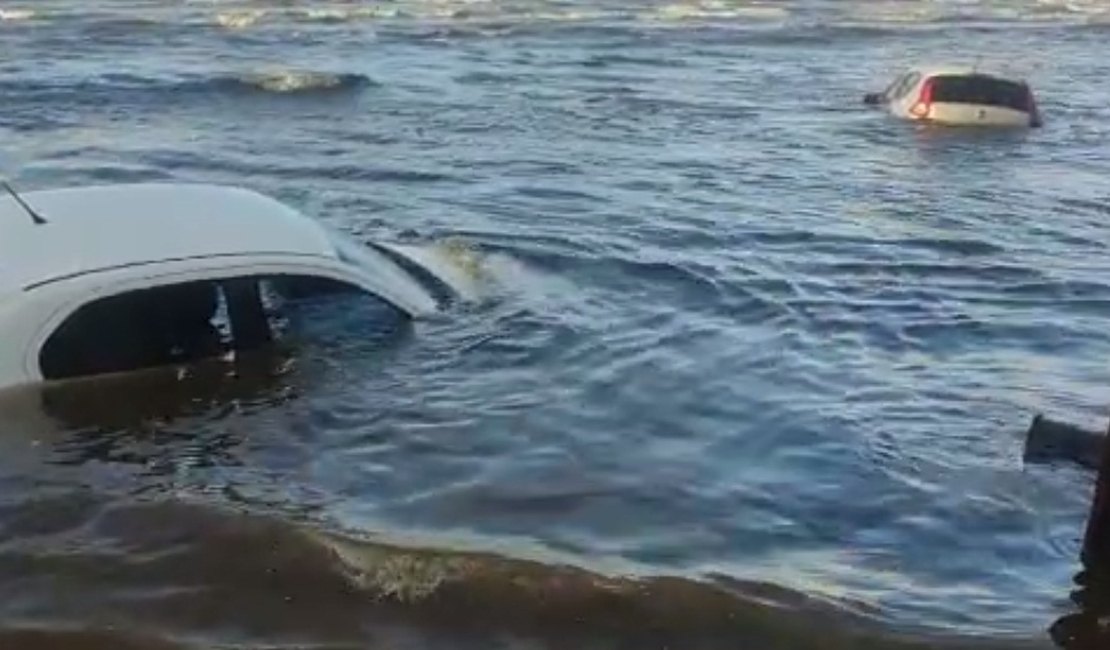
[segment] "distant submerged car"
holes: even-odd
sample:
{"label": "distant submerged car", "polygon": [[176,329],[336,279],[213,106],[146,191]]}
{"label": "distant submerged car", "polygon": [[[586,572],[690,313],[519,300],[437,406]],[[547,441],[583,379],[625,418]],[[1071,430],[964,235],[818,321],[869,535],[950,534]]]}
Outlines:
{"label": "distant submerged car", "polygon": [[913,68],[898,76],[883,92],[866,94],[864,98],[866,104],[882,107],[895,116],[902,119],[954,126],[1039,127],[1043,123],[1032,91],[1026,82],[980,71],[974,68],[953,68]]}
{"label": "distant submerged car", "polygon": [[16,194],[5,182],[0,203],[0,387],[37,381],[114,373],[201,360],[257,347],[275,340],[273,307],[315,296],[356,295],[404,319],[435,312],[454,287],[404,246],[380,244],[364,246],[275,200],[245,189],[207,185],[155,183],[83,187]]}

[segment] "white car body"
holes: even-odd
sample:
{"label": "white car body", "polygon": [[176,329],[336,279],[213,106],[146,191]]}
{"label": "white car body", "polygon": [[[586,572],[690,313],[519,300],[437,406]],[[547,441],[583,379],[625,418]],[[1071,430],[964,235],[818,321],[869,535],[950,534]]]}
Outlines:
{"label": "white car body", "polygon": [[893,115],[902,119],[952,126],[1019,127],[1036,127],[1041,125],[1041,117],[1031,90],[1025,81],[966,67],[911,68],[901,74],[881,93],[867,95],[865,102],[880,105]]}
{"label": "white car body", "polygon": [[435,296],[389,255],[351,240],[275,200],[244,189],[206,185],[178,184],[135,184],[38,191],[21,194],[23,200],[47,222],[38,225],[12,196],[0,197],[0,387],[43,380],[39,354],[48,338],[76,310],[96,300],[133,291],[194,281],[261,275],[291,276],[334,280],[376,296],[414,318],[437,311]]}

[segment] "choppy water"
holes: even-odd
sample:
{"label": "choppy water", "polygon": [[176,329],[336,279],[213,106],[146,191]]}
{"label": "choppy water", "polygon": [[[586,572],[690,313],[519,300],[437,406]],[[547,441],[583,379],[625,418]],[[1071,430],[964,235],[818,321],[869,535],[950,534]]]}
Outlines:
{"label": "choppy water", "polygon": [[[380,349],[348,331],[233,380],[206,373],[183,385],[164,375],[4,396],[0,420],[0,647],[807,648],[1048,645],[1045,629],[1066,612],[1091,477],[1074,468],[1023,466],[1021,434],[1035,411],[1097,427],[1110,397],[1110,264],[1105,225],[1110,213],[1110,4],[1098,1],[501,1],[309,2],[0,0],[0,145],[22,187],[165,179],[230,183],[262,190],[363,238],[466,241],[480,254],[480,294]],[[984,58],[1030,76],[1048,124],[1036,132],[996,134],[915,129],[864,110],[859,98],[908,62]]]}

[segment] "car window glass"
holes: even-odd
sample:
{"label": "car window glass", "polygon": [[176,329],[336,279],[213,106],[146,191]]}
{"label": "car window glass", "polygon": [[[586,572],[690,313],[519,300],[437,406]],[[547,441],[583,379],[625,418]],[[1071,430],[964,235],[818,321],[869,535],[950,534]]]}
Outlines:
{"label": "car window glass", "polygon": [[883,92],[883,95],[888,99],[894,98],[896,89],[900,88],[909,73],[905,73],[895,78],[887,87]]}
{"label": "car window glass", "polygon": [[294,275],[269,275],[197,281],[131,291],[98,299],[78,308],[50,334],[39,353],[39,367],[45,379],[58,379],[193,362],[264,345],[276,340],[303,341],[314,332],[324,337],[356,332],[361,326],[368,332],[393,329],[405,318],[401,312],[378,297],[353,286],[332,279]]}
{"label": "car window glass", "polygon": [[214,322],[221,300],[217,286],[211,282],[192,282],[181,284],[133,291],[100,299],[83,306],[62,323],[49,337],[39,355],[40,368],[45,378],[50,379],[114,372],[168,364],[189,359],[217,355],[224,344],[223,334]]}
{"label": "car window glass", "polygon": [[293,276],[277,276],[264,279],[261,285],[263,298],[275,337],[295,344],[332,345],[346,346],[357,343],[360,347],[376,345],[403,326],[408,319],[397,307],[357,287],[328,278]]}
{"label": "car window glass", "polygon": [[921,74],[914,72],[904,76],[901,82],[894,90],[891,99],[896,100],[902,99],[921,79]]}
{"label": "car window glass", "polygon": [[1024,111],[1029,109],[1028,90],[1024,84],[981,75],[970,75],[968,76],[945,76],[937,77],[933,89],[933,100],[937,102],[959,103],[1009,108]]}

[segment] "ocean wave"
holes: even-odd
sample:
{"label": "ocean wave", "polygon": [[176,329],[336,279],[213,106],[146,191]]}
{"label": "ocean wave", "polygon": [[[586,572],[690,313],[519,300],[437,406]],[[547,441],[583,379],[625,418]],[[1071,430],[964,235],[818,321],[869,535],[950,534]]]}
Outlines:
{"label": "ocean wave", "polygon": [[445,284],[457,295],[467,302],[477,303],[482,301],[496,284],[489,258],[466,240],[454,237],[429,242],[422,245],[396,244],[385,252],[396,251],[416,263],[415,268],[405,265],[415,275],[431,275],[423,281],[426,285]]}
{"label": "ocean wave", "polygon": [[1065,23],[1096,21],[1110,12],[1110,5],[1104,0],[1028,0],[1024,2],[1000,3],[977,0],[955,3],[937,2],[933,0],[883,0],[875,2],[857,2],[845,5],[832,22],[838,24],[846,22],[858,24],[910,26],[935,24],[1014,23],[1042,22]]}
{"label": "ocean wave", "polygon": [[[208,25],[231,31],[250,29],[263,24],[279,28],[295,28],[297,24],[340,24],[380,20],[417,24],[488,25],[535,26],[582,23],[625,24],[630,18],[646,24],[685,25],[692,23],[752,23],[756,26],[783,23],[799,17],[802,23],[823,26],[866,25],[904,29],[925,25],[1033,22],[1099,24],[1110,20],[1110,4],[1103,0],[1026,0],[1010,3],[975,0],[955,2],[928,0],[877,0],[822,4],[783,0],[662,0],[653,3],[596,7],[566,5],[546,0],[521,5],[465,0],[403,0],[397,3],[297,5],[290,3],[235,3],[228,6],[212,2],[216,9],[158,10],[121,9],[110,13],[50,12],[50,19],[62,18],[90,29],[124,31],[155,25],[167,26]],[[0,8],[0,22],[43,18],[35,9],[21,8]]]}
{"label": "ocean wave", "polygon": [[333,73],[309,71],[274,71],[266,72],[249,73],[218,81],[217,85],[284,94],[301,94],[319,92],[338,92],[358,90],[373,85],[373,81],[365,75],[354,73]]}
{"label": "ocean wave", "polygon": [[574,9],[575,10],[557,11],[545,11],[528,14],[524,17],[539,22],[557,23],[562,22],[570,23],[577,22],[583,22],[602,19],[606,17],[606,13],[600,10],[596,10]]}
{"label": "ocean wave", "polygon": [[36,17],[36,12],[29,9],[8,9],[0,8],[0,22],[13,22],[30,20]]}
{"label": "ocean wave", "polygon": [[262,10],[249,10],[245,11],[231,11],[218,13],[215,18],[215,22],[221,27],[232,30],[244,29],[255,24],[266,15],[266,11]]}
{"label": "ocean wave", "polygon": [[337,8],[308,8],[300,11],[296,16],[303,20],[314,22],[345,22],[357,17],[362,13],[362,9],[356,10]]}
{"label": "ocean wave", "polygon": [[745,19],[750,20],[777,21],[789,18],[790,10],[782,6],[753,4],[738,5],[720,0],[699,0],[694,2],[683,2],[664,4],[645,14],[641,14],[641,19],[649,21],[674,22],[708,20]]}
{"label": "ocean wave", "polygon": [[[889,634],[874,621],[837,604],[769,584],[714,577],[611,575],[574,565],[569,559],[534,549],[515,557],[476,549],[452,550],[423,545],[411,537],[403,544],[354,536],[261,514],[178,500],[102,503],[86,494],[63,499],[61,495],[40,496],[6,508],[8,526],[0,532],[0,581],[21,586],[0,605],[0,613],[20,611],[20,620],[50,620],[57,634],[82,629],[102,620],[112,620],[119,630],[151,629],[176,630],[220,644],[243,644],[242,631],[249,631],[251,644],[284,645],[294,638],[298,647],[357,647],[386,630],[408,627],[406,648],[456,647],[461,634],[481,647],[511,635],[523,642],[519,647],[671,647],[709,649],[747,647],[868,647],[889,650],[946,647],[934,639],[906,641]],[[18,515],[21,510],[40,512],[45,508],[54,514],[48,519]],[[433,635],[457,644],[432,644],[418,635]],[[80,608],[60,607],[59,592],[70,602],[86,603]],[[241,604],[233,609],[213,605],[231,600]],[[182,614],[206,610],[205,617]],[[13,633],[0,628],[0,640]]]}
{"label": "ocean wave", "polygon": [[403,14],[396,6],[376,5],[366,5],[353,7],[330,7],[243,9],[225,11],[217,13],[213,20],[218,26],[230,30],[240,30],[249,28],[265,21],[281,22],[335,24],[382,18],[395,18]]}
{"label": "ocean wave", "polygon": [[1032,11],[1056,14],[1070,14],[1103,15],[1110,11],[1110,3],[1105,0],[1036,0],[1032,7]]}
{"label": "ocean wave", "polygon": [[396,6],[374,5],[347,8],[339,7],[306,8],[294,11],[291,15],[293,19],[302,22],[331,23],[340,23],[377,18],[394,18],[401,15],[401,11]]}
{"label": "ocean wave", "polygon": [[[398,3],[298,5],[286,3],[215,5],[217,9],[157,10],[121,9],[110,12],[50,12],[50,19],[62,18],[89,28],[123,31],[154,25],[181,27],[185,25],[213,25],[226,30],[244,30],[263,24],[287,27],[299,23],[336,24],[381,20],[423,23],[540,25],[552,23],[623,22],[629,18],[656,24],[684,24],[701,22],[780,23],[800,15],[807,24],[814,17],[818,25],[833,26],[847,24],[902,27],[952,23],[1023,22],[1104,23],[1110,19],[1110,4],[1103,0],[1024,0],[1007,4],[984,0],[965,0],[958,2],[927,0],[884,0],[831,3],[831,7],[794,1],[748,0],[662,0],[655,3],[599,7],[569,6],[544,0],[523,5],[463,0],[403,0]],[[39,11],[25,7],[0,8],[0,23],[42,19]]]}
{"label": "ocean wave", "polygon": [[213,94],[237,97],[277,95],[295,97],[320,97],[351,94],[377,84],[367,76],[356,73],[341,73],[314,71],[275,70],[211,76],[203,75],[189,75],[181,77],[152,77],[128,74],[110,74],[66,82],[26,80],[8,82],[0,81],[0,90],[13,98],[12,104],[32,107],[38,104],[66,103],[70,105],[98,105],[107,101],[116,104],[148,105],[166,101],[168,97],[177,102],[188,97]]}
{"label": "ocean wave", "polygon": [[840,19],[865,24],[889,24],[902,25],[937,22],[946,16],[946,8],[929,1],[911,1],[896,2],[878,2],[862,4],[855,4],[845,7]]}

